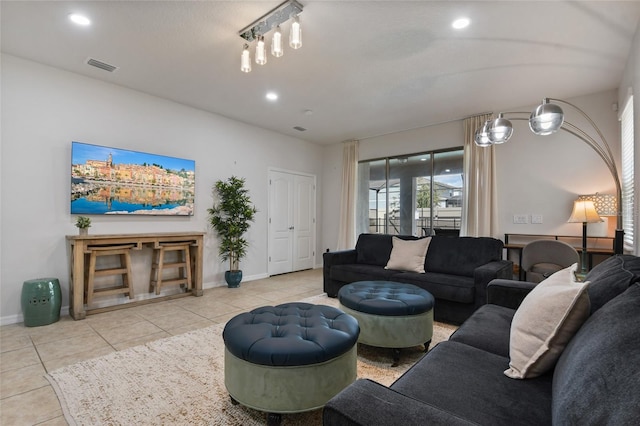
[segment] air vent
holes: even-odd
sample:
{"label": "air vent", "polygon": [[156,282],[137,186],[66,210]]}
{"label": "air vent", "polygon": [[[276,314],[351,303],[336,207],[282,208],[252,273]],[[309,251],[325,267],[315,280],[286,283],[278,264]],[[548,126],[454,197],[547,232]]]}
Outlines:
{"label": "air vent", "polygon": [[89,65],[96,67],[109,72],[112,72],[118,69],[118,67],[109,64],[92,58],[88,58],[86,63]]}
{"label": "air vent", "polygon": [[295,126],[295,127],[292,128],[301,132],[305,131],[308,129],[299,126]]}

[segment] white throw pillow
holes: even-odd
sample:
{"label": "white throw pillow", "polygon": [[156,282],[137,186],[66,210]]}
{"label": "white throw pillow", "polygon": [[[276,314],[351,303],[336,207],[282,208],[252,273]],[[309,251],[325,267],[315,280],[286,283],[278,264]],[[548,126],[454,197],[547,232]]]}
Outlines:
{"label": "white throw pillow", "polygon": [[390,257],[385,269],[408,271],[420,273],[425,273],[424,264],[428,247],[431,241],[431,237],[422,238],[417,240],[403,240],[395,236],[391,238],[393,246]]}
{"label": "white throw pillow", "polygon": [[553,274],[535,287],[525,298],[513,317],[510,333],[510,359],[509,368],[503,373],[511,378],[520,379],[537,377],[552,369],[560,355],[568,343],[589,316],[590,303],[587,291],[588,282],[575,282],[574,275],[577,263]]}

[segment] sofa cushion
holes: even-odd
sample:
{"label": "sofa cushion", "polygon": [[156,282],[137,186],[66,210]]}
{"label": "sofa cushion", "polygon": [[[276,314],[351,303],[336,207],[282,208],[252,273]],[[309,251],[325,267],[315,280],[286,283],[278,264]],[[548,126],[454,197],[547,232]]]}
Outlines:
{"label": "sofa cushion", "polygon": [[472,277],[476,268],[496,260],[501,260],[502,256],[503,242],[497,239],[486,237],[464,237],[454,238],[434,235],[428,249],[425,264],[425,271],[430,272],[442,273]]}
{"label": "sofa cushion", "polygon": [[[362,264],[384,266],[387,264],[392,250],[392,240],[391,235],[383,234],[360,234],[355,247],[357,254],[357,263]],[[409,236],[397,236],[404,240],[414,240],[418,239],[417,237]]]}
{"label": "sofa cushion", "polygon": [[346,264],[344,265],[335,265],[331,268],[330,273],[331,279],[347,283],[359,281],[386,280],[392,281],[391,277],[399,272],[392,270],[387,270],[382,266],[362,264]]}
{"label": "sofa cushion", "polygon": [[471,315],[451,336],[448,340],[462,343],[508,358],[509,354],[510,329],[515,310],[501,306],[489,304],[482,306]]}
{"label": "sofa cushion", "polygon": [[591,304],[591,313],[593,313],[612,299],[623,292],[634,282],[640,281],[640,257],[629,255],[617,255],[608,258],[604,261],[593,268],[587,275],[585,281],[590,281],[588,292]]}
{"label": "sofa cushion", "polygon": [[573,338],[558,361],[553,378],[553,399],[552,408],[553,424],[564,425],[626,425],[637,424],[640,417],[640,399],[638,392],[638,385],[640,378],[640,284],[635,283],[627,290],[594,313]]}
{"label": "sofa cushion", "polygon": [[[438,344],[407,372],[391,385],[391,389],[478,424],[489,425],[540,425],[551,424],[551,375],[547,374],[529,381],[512,380],[501,374],[508,359],[458,342],[447,341]],[[424,419],[422,424],[430,424],[428,419]]]}
{"label": "sofa cushion", "polygon": [[474,282],[473,278],[453,275],[433,273],[428,272],[421,274],[410,272],[400,272],[396,271],[389,279],[397,282],[413,284],[428,291],[437,299],[449,300],[461,303],[473,303],[475,295]]}
{"label": "sofa cushion", "polygon": [[577,283],[573,280],[576,264],[555,273],[535,287],[525,298],[513,317],[510,332],[510,360],[509,367],[504,373],[510,378],[519,379],[536,377],[552,368],[568,342],[588,317],[590,310],[589,298],[586,291],[588,283]]}
{"label": "sofa cushion", "polygon": [[388,269],[421,273],[425,272],[424,267],[425,259],[428,247],[432,237],[423,238],[416,240],[403,240],[393,235],[392,240],[392,250],[388,261],[385,268]]}

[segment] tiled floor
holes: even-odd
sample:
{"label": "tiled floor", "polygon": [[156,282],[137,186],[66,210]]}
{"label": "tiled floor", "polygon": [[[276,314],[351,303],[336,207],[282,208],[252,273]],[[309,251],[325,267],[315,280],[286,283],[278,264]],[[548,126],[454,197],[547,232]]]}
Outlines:
{"label": "tiled floor", "polygon": [[316,269],[277,276],[243,283],[236,289],[221,287],[205,290],[203,297],[188,297],[88,316],[85,320],[75,321],[68,316],[61,317],[60,322],[40,327],[26,327],[22,324],[0,326],[0,424],[4,426],[45,425],[66,425],[57,397],[43,374],[61,367],[154,340],[225,322],[237,314],[259,306],[280,304],[322,294],[322,269]]}

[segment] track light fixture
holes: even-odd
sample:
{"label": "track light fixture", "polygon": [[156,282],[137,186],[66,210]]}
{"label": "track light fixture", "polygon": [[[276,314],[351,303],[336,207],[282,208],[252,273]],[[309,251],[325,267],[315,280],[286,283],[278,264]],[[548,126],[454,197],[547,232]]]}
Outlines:
{"label": "track light fixture", "polygon": [[300,24],[298,15],[303,9],[302,5],[295,0],[287,0],[243,29],[239,31],[239,34],[245,41],[241,58],[241,71],[246,72],[251,72],[251,62],[248,44],[256,40],[256,63],[262,65],[267,62],[266,51],[264,37],[269,31],[274,30],[272,39],[271,50],[272,55],[277,58],[283,56],[284,52],[280,25],[291,19],[292,20],[289,37],[289,44],[291,48],[296,49],[300,48],[302,44],[302,37]]}

